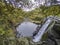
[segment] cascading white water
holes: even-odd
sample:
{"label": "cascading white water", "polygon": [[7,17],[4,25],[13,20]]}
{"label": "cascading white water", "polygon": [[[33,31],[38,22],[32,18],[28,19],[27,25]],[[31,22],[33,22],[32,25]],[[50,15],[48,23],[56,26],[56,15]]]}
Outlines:
{"label": "cascading white water", "polygon": [[33,42],[37,42],[41,41],[42,37],[47,29],[47,27],[51,24],[52,20],[50,19],[48,19],[42,26],[40,30],[36,36],[34,36]]}

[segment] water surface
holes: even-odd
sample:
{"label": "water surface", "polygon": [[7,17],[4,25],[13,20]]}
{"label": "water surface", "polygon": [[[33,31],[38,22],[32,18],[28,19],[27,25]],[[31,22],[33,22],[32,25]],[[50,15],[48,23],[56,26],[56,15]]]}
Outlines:
{"label": "water surface", "polygon": [[37,25],[31,22],[24,22],[22,23],[16,28],[18,32],[20,35],[20,36],[27,37],[32,36],[34,31],[36,31],[36,29]]}

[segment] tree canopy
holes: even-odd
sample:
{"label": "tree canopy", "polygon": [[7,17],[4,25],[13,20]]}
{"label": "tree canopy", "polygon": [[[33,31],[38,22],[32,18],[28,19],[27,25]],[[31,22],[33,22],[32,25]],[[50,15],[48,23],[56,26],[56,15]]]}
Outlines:
{"label": "tree canopy", "polygon": [[30,19],[32,20],[30,21],[37,23],[42,23],[39,21],[43,21],[41,20],[46,17],[51,15],[54,16],[60,16],[60,6],[59,5],[55,5],[47,7],[43,6],[40,7],[35,9],[35,10],[29,12],[25,12],[21,9],[19,8],[15,8],[11,5],[10,4],[6,5],[4,2],[0,2],[0,37],[1,43],[0,44],[2,45],[2,40],[3,40],[10,37],[15,37],[15,32],[14,34],[15,28],[15,26],[20,23],[23,22],[24,18],[27,17]]}

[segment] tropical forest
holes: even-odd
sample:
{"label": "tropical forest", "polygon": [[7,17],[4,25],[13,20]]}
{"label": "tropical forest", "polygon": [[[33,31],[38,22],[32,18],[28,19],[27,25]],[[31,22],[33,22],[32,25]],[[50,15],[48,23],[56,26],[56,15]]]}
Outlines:
{"label": "tropical forest", "polygon": [[0,0],[0,45],[60,45],[60,0]]}

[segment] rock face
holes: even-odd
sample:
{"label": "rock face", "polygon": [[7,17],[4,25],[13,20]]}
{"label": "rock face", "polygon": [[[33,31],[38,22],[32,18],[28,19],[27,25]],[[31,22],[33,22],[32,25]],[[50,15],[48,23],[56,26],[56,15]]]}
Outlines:
{"label": "rock face", "polygon": [[47,45],[60,45],[60,22],[58,22],[60,21],[56,22],[52,29],[51,30],[50,32],[49,30],[48,37],[47,42],[46,40]]}
{"label": "rock face", "polygon": [[[43,43],[41,43],[46,45],[60,45],[59,42],[60,42],[60,19],[56,17],[48,17],[47,19],[51,18],[50,19],[54,19],[54,20],[52,20],[54,22],[53,24],[50,23],[50,25],[53,25],[53,26],[48,26],[48,31],[47,32],[48,35],[47,35],[47,38],[45,37],[43,38],[43,36],[42,36],[42,39],[44,39],[45,38],[46,40],[42,40]],[[42,28],[42,31],[41,30],[39,30],[40,32],[38,33],[39,35],[36,34],[36,36],[34,36],[35,38],[34,38],[35,40],[34,41],[36,41],[39,38],[41,37],[40,35],[41,35],[41,32],[44,33],[43,35],[45,35],[45,33],[43,32],[42,31],[45,31],[43,30],[46,26],[45,23],[43,25],[45,25],[44,27]],[[48,24],[49,22],[47,23],[46,24]],[[43,41],[45,41],[44,43]],[[46,22],[47,20],[45,22]],[[40,28],[41,29],[41,28]],[[47,29],[46,29],[47,30]],[[40,37],[39,36],[40,36]],[[40,41],[40,40],[39,41]]]}

